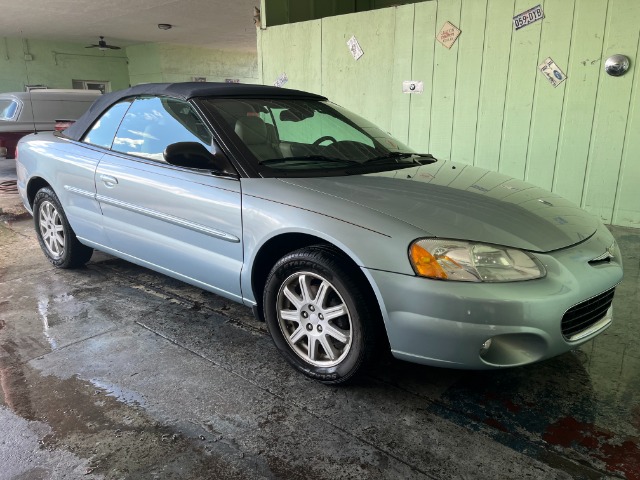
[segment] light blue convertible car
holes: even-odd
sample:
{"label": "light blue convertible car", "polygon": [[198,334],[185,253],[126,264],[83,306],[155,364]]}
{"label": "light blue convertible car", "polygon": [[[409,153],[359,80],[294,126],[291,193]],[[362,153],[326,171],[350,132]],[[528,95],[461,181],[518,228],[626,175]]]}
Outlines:
{"label": "light blue convertible car", "polygon": [[349,381],[386,347],[399,359],[431,365],[456,368],[483,369],[519,366],[555,356],[594,338],[611,324],[613,291],[622,278],[621,255],[611,234],[598,220],[557,195],[506,176],[416,153],[372,124],[317,95],[273,87],[203,83],[141,85],[100,97],[83,117],[63,133],[30,135],[18,145],[18,187],[25,205],[32,212],[41,246],[51,263],[62,268],[79,267],[88,261],[95,248],[250,306],[267,324],[276,346],[296,369],[327,384]]}

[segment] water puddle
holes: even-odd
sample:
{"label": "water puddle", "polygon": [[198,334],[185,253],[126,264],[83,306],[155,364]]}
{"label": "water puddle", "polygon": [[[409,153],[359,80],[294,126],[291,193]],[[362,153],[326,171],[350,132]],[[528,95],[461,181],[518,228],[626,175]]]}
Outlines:
{"label": "water puddle", "polygon": [[41,298],[38,302],[38,310],[43,326],[43,333],[50,345],[52,350],[54,350],[58,348],[57,342],[50,334],[49,316],[48,312],[49,306],[49,302],[48,298]]}
{"label": "water puddle", "polygon": [[120,387],[117,385],[111,384],[95,379],[91,379],[89,382],[102,391],[108,396],[113,397],[122,402],[129,405],[141,406],[145,406],[145,401],[144,397],[136,392]]}
{"label": "water puddle", "polygon": [[[200,438],[193,438],[174,428],[161,424],[147,414],[142,407],[144,400],[140,395],[96,380],[86,381],[75,376],[67,379],[62,379],[52,376],[40,376],[38,372],[27,365],[3,356],[0,360],[0,402],[16,414],[29,421],[42,422],[50,426],[51,431],[39,440],[40,448],[51,451],[62,449],[90,462],[85,474],[101,474],[108,479],[135,478],[164,478],[187,479],[206,478],[211,471],[228,471],[234,467],[227,464],[225,460],[212,454]],[[11,441],[10,434],[5,434],[4,441]]]}
{"label": "water puddle", "polygon": [[[113,325],[91,304],[96,292],[94,288],[74,289],[73,294],[57,291],[57,285],[51,284],[49,289],[37,287],[33,298],[29,303],[35,314],[29,322],[18,312],[0,321],[0,406],[4,406],[12,414],[35,424],[30,430],[34,431],[36,425],[45,425],[50,428],[40,428],[39,449],[47,451],[68,452],[89,462],[86,474],[104,475],[106,479],[139,478],[168,478],[185,479],[206,478],[210,471],[234,469],[221,456],[207,449],[207,444],[191,431],[184,433],[177,427],[167,426],[150,415],[145,409],[147,401],[139,393],[96,378],[84,379],[74,375],[67,378],[42,374],[29,360],[36,357],[46,362],[47,353],[109,329]],[[20,431],[3,432],[3,442],[12,442],[12,435],[21,435]]]}

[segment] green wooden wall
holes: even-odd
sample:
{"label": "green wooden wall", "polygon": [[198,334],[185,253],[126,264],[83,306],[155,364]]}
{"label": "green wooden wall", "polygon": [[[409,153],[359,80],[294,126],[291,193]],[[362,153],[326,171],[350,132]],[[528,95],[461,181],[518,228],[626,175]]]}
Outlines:
{"label": "green wooden wall", "polygon": [[[608,223],[640,228],[640,77],[638,72],[640,29],[640,1],[632,0],[434,0],[420,3],[267,28],[258,32],[259,67],[263,82],[270,85],[284,72],[289,79],[286,87],[318,92],[366,117],[420,151],[428,151],[439,157],[499,171],[560,193]],[[632,67],[623,77],[610,77],[603,70],[606,57],[618,53],[629,56]],[[546,18],[515,31],[511,17],[541,3]],[[547,57],[551,57],[567,76],[567,80],[554,88],[537,68]],[[436,34],[447,20],[463,31],[451,50],[435,41]],[[424,81],[424,94],[402,94],[402,80]],[[354,34],[365,52],[359,60],[354,60],[345,43]]]}

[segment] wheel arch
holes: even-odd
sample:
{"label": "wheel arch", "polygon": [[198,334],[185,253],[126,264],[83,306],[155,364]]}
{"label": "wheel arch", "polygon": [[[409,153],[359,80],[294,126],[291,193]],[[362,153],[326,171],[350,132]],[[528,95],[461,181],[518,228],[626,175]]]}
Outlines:
{"label": "wheel arch", "polygon": [[251,286],[257,306],[254,312],[264,321],[262,309],[262,298],[267,277],[269,273],[277,261],[286,254],[299,249],[313,245],[330,245],[330,243],[319,237],[304,233],[287,232],[276,235],[265,242],[259,249],[253,259],[251,273]]}
{"label": "wheel arch", "polygon": [[325,249],[341,257],[348,265],[358,279],[359,284],[366,290],[366,294],[377,307],[376,311],[378,316],[375,320],[384,332],[386,338],[386,320],[384,314],[384,305],[378,289],[372,284],[373,280],[367,276],[356,260],[344,249],[327,239],[307,233],[295,232],[286,232],[274,236],[261,245],[253,260],[251,272],[251,286],[257,304],[253,312],[263,321],[263,295],[267,277],[269,273],[278,260],[288,253],[307,247],[313,246]]}
{"label": "wheel arch", "polygon": [[26,190],[27,198],[29,206],[33,209],[33,205],[37,192],[41,189],[45,187],[49,187],[53,190],[49,182],[42,178],[36,176],[29,179]]}

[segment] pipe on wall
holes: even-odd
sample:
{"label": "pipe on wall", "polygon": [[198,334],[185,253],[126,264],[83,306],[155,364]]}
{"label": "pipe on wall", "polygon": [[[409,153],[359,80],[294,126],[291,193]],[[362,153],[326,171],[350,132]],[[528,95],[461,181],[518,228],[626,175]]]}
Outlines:
{"label": "pipe on wall", "polygon": [[106,59],[120,59],[124,60],[128,63],[128,57],[124,56],[108,56],[96,55],[84,54],[68,53],[53,51],[51,51],[54,60],[54,64],[58,67],[58,56],[75,56],[88,57]]}

